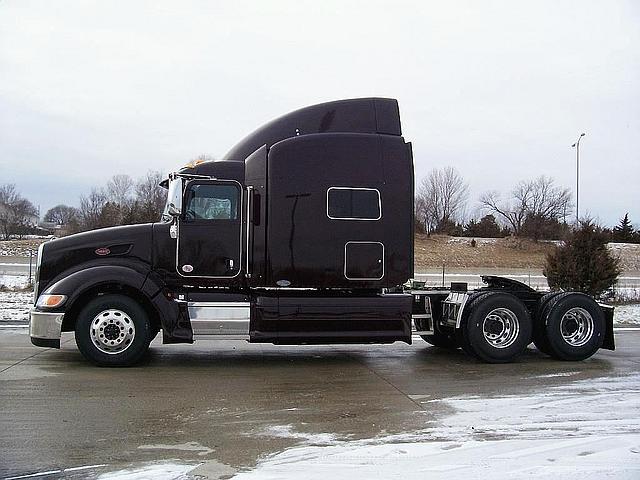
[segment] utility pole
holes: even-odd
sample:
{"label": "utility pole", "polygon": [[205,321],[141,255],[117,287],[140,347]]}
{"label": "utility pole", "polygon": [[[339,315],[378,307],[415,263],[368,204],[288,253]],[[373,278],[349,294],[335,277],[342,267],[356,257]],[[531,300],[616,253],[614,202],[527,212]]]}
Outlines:
{"label": "utility pole", "polygon": [[585,133],[581,133],[576,142],[572,144],[572,148],[576,148],[576,227],[580,226],[579,225],[579,152],[580,142],[581,138],[585,136]]}

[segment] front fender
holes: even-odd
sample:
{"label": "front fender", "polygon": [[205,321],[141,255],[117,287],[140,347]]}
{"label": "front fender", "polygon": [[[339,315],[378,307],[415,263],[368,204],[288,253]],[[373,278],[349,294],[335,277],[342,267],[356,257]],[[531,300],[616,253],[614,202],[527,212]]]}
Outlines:
{"label": "front fender", "polygon": [[77,271],[57,281],[45,290],[43,294],[58,294],[67,296],[67,300],[60,308],[52,311],[67,311],[72,310],[75,315],[79,310],[76,302],[93,290],[99,290],[100,286],[109,286],[118,285],[136,293],[140,300],[146,303],[145,307],[151,309],[163,328],[163,337],[164,343],[193,343],[193,335],[186,311],[175,301],[168,298],[164,293],[164,286],[156,276],[140,272],[124,266],[114,265],[96,266]]}
{"label": "front fender", "polygon": [[46,294],[55,294],[66,295],[67,299],[63,307],[67,305],[73,305],[76,300],[84,293],[89,290],[101,285],[113,284],[124,285],[134,289],[138,291],[142,291],[147,275],[141,273],[128,267],[120,266],[94,266],[73,273],[57,281],[48,287],[43,293]]}

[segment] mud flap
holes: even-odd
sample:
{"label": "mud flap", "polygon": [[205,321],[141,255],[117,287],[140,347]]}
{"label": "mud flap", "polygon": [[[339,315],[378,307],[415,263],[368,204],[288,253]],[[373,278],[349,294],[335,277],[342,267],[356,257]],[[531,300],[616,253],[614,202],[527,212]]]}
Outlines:
{"label": "mud flap", "polygon": [[193,333],[188,313],[187,302],[179,301],[167,301],[172,305],[164,315],[163,324],[163,344],[188,343],[193,343]]}
{"label": "mud flap", "polygon": [[615,350],[615,343],[614,338],[613,325],[614,307],[609,306],[600,304],[600,307],[603,313],[605,320],[605,333],[602,348],[610,350]]}
{"label": "mud flap", "polygon": [[144,286],[144,292],[149,296],[150,300],[158,315],[162,328],[164,344],[183,343],[193,343],[193,333],[187,311],[187,302],[178,301],[168,297],[163,289],[161,289],[151,282],[146,282]]}

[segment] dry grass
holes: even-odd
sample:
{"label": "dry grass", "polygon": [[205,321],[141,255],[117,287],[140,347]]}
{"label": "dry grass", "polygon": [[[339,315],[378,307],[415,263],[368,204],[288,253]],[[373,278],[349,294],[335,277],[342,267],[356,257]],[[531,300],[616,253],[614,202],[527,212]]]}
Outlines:
{"label": "dry grass", "polygon": [[[415,264],[417,268],[439,268],[444,264],[449,267],[467,268],[486,267],[540,269],[544,267],[546,254],[554,249],[556,242],[546,241],[535,242],[531,240],[510,237],[498,239],[488,239],[476,238],[476,247],[471,246],[471,238],[436,235],[429,237],[425,235],[415,235]],[[620,259],[620,265],[623,272],[640,272],[640,244],[631,244],[609,243],[608,247],[612,254]]]}
{"label": "dry grass", "polygon": [[416,235],[415,242],[415,265],[419,268],[435,268],[440,267],[444,264],[450,267],[485,267],[542,269],[546,253],[554,249],[554,244],[549,242],[535,242],[525,239],[518,239],[509,237],[500,239],[486,239],[476,238],[476,247],[471,246],[472,238],[454,237],[435,235],[429,237],[425,235]]}

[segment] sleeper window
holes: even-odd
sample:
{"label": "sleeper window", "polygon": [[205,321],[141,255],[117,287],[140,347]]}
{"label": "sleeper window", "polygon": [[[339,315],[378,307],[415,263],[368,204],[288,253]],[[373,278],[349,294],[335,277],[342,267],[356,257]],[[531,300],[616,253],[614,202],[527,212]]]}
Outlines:
{"label": "sleeper window", "polygon": [[188,190],[187,199],[187,207],[185,214],[187,220],[236,220],[238,215],[238,207],[239,191],[237,187],[232,185],[195,184]]}
{"label": "sleeper window", "polygon": [[327,190],[327,216],[332,219],[355,220],[377,220],[381,218],[381,203],[379,190],[367,188],[332,187]]}

